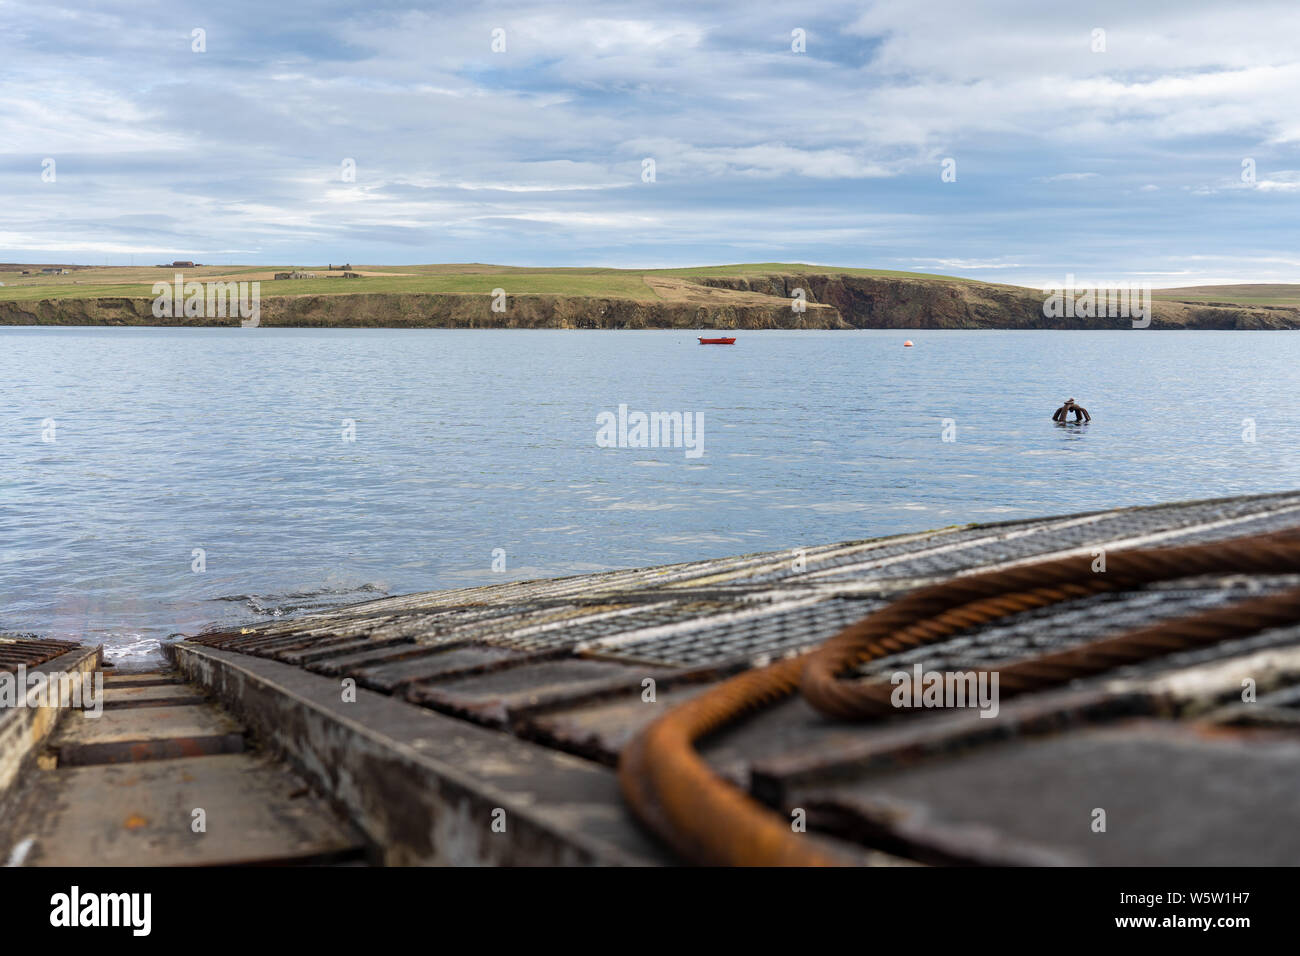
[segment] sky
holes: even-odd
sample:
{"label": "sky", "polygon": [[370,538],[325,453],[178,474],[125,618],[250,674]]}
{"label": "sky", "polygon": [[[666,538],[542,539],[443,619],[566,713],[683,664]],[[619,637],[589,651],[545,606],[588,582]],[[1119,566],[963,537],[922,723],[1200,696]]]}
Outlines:
{"label": "sky", "polygon": [[1025,0],[900,0],[758,4],[743,2],[358,3],[0,0],[0,261],[143,265],[187,259],[214,264],[274,264],[484,262],[526,266],[657,267],[776,261],[931,272],[1028,285],[1146,280],[1156,286],[1300,280],[1300,4],[1292,0],[1098,0],[1067,4]]}

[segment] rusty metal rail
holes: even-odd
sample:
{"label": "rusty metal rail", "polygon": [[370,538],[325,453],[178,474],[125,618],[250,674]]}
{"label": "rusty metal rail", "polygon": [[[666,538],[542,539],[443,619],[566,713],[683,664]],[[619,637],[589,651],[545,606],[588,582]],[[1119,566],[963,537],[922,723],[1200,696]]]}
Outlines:
{"label": "rusty metal rail", "polygon": [[[696,742],[800,689],[808,702],[827,716],[839,719],[872,719],[893,712],[886,686],[843,681],[840,675],[865,662],[939,641],[962,631],[1021,612],[1108,591],[1130,590],[1147,584],[1205,574],[1271,574],[1300,572],[1300,529],[1295,529],[1200,545],[1114,552],[1108,556],[1106,571],[1094,574],[1090,557],[1070,557],[957,578],[915,591],[852,625],[811,653],[737,676],[678,707],[648,727],[623,752],[618,773],[625,797],[640,820],[688,860],[711,865],[832,865],[844,862],[791,828],[788,822],[735,786],[719,779],[695,749]],[[1300,588],[1157,624],[997,668],[1001,693],[1021,693],[1104,672],[1121,665],[1215,643],[1300,621]]]}

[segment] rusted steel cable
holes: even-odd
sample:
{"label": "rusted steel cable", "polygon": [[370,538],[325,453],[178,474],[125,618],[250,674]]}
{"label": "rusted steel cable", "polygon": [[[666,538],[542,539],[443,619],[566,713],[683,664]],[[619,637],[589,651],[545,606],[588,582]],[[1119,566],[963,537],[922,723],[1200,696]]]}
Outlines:
{"label": "rusted steel cable", "polygon": [[[1161,623],[1086,644],[988,668],[973,668],[971,674],[997,673],[1000,698],[1042,689],[1177,651],[1196,648],[1300,621],[1300,588],[1213,609],[1200,614]],[[896,686],[886,682],[875,682],[853,687],[852,717],[857,719],[886,717],[896,711],[891,699]],[[837,715],[848,713],[842,706]]]}
{"label": "rusted steel cable", "polygon": [[[789,659],[736,677],[670,711],[643,731],[621,754],[619,776],[624,795],[639,818],[688,860],[710,865],[830,865],[843,862],[791,828],[789,822],[715,774],[694,749],[696,741],[800,689],[811,706],[837,719],[872,719],[892,712],[887,685],[841,681],[840,675],[862,663],[939,641],[961,631],[1021,612],[1108,591],[1122,591],[1154,582],[1210,574],[1300,572],[1300,536],[1292,530],[1209,544],[1110,553],[1105,573],[1094,573],[1088,557],[1064,558],[962,577],[917,590],[845,629],[805,657]],[[1141,628],[1065,650],[999,666],[1000,694],[1014,694],[1060,684],[1119,666],[1300,621],[1300,588]]]}

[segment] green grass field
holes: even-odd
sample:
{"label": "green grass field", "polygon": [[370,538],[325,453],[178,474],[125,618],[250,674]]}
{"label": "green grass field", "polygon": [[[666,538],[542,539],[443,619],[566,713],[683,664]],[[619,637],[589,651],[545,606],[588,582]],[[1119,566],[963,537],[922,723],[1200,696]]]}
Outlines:
{"label": "green grass field", "polygon": [[1300,285],[1288,284],[1236,284],[1230,285],[1190,287],[1177,289],[1152,290],[1153,299],[1205,303],[1229,303],[1246,306],[1274,306],[1295,307],[1300,306]]}
{"label": "green grass field", "polygon": [[[356,279],[326,278],[275,281],[264,269],[184,270],[185,280],[225,279],[233,281],[243,278],[260,281],[262,296],[321,295],[367,293],[441,293],[486,294],[501,286],[510,294],[551,294],[612,297],[651,300],[658,297],[638,274],[605,276],[547,273],[461,275],[457,274],[393,275],[364,276]],[[44,299],[111,297],[152,297],[154,281],[171,281],[173,273],[159,270],[144,280],[138,277],[112,277],[96,274],[110,270],[85,269],[68,276],[42,277],[29,281],[0,273],[0,301],[32,301]]]}
{"label": "green grass field", "polygon": [[[647,277],[688,278],[708,276],[753,276],[773,274],[838,274],[912,278],[925,280],[968,281],[946,276],[881,270],[836,268],[784,263],[757,263],[676,269],[630,270],[599,268],[536,269],[476,264],[397,266],[353,265],[353,269],[364,274],[359,279],[326,278],[323,267],[296,267],[300,271],[321,273],[317,279],[273,280],[274,272],[292,271],[290,267],[210,266],[181,270],[187,280],[258,280],[262,296],[380,293],[490,294],[494,288],[504,288],[509,295],[543,294],[655,301],[663,297],[644,281]],[[153,296],[152,283],[172,280],[176,269],[149,267],[84,267],[62,276],[22,276],[19,269],[0,267],[0,301],[35,301],[44,299]]]}
{"label": "green grass field", "polygon": [[[262,296],[330,295],[368,293],[489,294],[498,287],[513,295],[555,295],[655,301],[673,297],[672,288],[656,290],[645,280],[654,278],[687,279],[707,277],[828,274],[984,284],[969,278],[923,273],[772,262],[645,270],[601,268],[523,268],[487,264],[353,265],[362,278],[326,277],[324,266],[206,266],[181,270],[187,280],[261,281]],[[153,297],[152,283],[172,280],[177,269],[152,267],[80,267],[63,276],[21,275],[21,268],[0,265],[0,301],[36,301],[46,299],[120,297]],[[1300,306],[1300,285],[1244,284],[1156,290],[1152,294],[1157,300],[1261,306]],[[274,273],[294,270],[320,273],[316,279],[274,280]]]}

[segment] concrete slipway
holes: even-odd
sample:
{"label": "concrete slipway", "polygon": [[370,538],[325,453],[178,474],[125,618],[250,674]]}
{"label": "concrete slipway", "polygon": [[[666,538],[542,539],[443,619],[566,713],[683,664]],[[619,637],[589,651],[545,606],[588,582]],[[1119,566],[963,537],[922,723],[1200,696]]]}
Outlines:
{"label": "concrete slipway", "polygon": [[[807,650],[901,593],[958,575],[1049,557],[1222,540],[1300,525],[1300,491],[976,526],[647,569],[395,597],[230,632],[199,635],[169,646],[171,670],[108,678],[103,716],[95,719],[58,707],[0,709],[0,859],[19,863],[188,864],[272,862],[426,864],[666,864],[682,862],[640,827],[621,799],[614,772],[620,749],[656,716],[743,669]],[[1164,657],[1004,702],[994,720],[970,710],[913,711],[873,724],[835,724],[793,697],[703,743],[712,768],[780,813],[806,810],[810,834],[860,863],[1203,864],[1297,864],[1300,854],[1300,631],[1299,624]],[[1173,581],[1029,611],[863,667],[862,676],[985,668],[1300,583],[1300,575],[1232,575]],[[15,639],[0,645],[0,670],[22,661],[51,672],[98,669],[98,649]],[[1095,828],[1097,808],[1106,810],[1106,830]],[[206,830],[195,830],[195,809],[203,809]]]}

